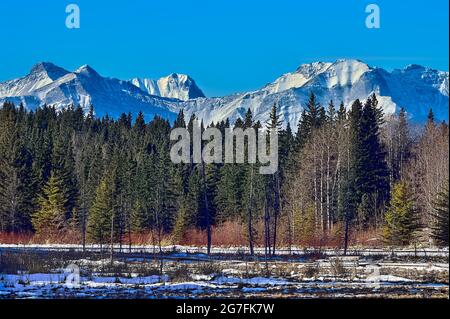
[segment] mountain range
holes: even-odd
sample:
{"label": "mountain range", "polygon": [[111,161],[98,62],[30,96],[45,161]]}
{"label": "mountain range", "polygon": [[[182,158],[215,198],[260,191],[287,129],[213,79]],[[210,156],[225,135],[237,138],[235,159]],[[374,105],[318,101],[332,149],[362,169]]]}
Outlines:
{"label": "mountain range", "polygon": [[437,120],[449,120],[449,73],[417,65],[410,65],[404,68],[390,71],[370,66],[359,60],[342,59],[334,62],[316,62],[302,65],[293,72],[284,74],[272,82],[257,90],[229,95],[230,96],[208,98],[188,75],[174,73],[161,79],[136,78],[129,80],[121,80],[102,76],[89,66],[85,65],[72,72],[48,62],[42,62],[35,65],[26,76],[0,83],[0,103],[8,101],[23,105],[31,110],[44,105],[52,105],[59,109],[72,105],[79,105],[87,112],[92,104],[97,116],[107,115],[116,118],[122,113],[131,112],[134,116],[141,110],[148,121],[156,115],[173,120],[182,108],[187,117],[194,113],[207,124],[229,118],[232,124],[238,117],[242,117],[249,107],[252,111],[256,120],[266,121],[272,105],[276,102],[285,124],[289,122],[294,131],[311,91],[315,94],[318,102],[326,106],[332,99],[336,106],[342,101],[348,109],[355,99],[364,100],[373,93],[377,95],[379,103],[386,115],[397,113],[402,106],[412,121],[424,122],[431,107]]}

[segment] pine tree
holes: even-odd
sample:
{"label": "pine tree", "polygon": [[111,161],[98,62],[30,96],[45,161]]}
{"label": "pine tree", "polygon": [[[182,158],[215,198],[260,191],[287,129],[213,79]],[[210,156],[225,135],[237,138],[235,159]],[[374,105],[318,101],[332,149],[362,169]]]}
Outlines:
{"label": "pine tree", "polygon": [[295,147],[297,151],[303,147],[306,143],[310,137],[314,130],[316,130],[325,122],[326,118],[326,113],[324,109],[316,100],[315,94],[311,93],[310,97],[305,109],[303,110],[301,118],[298,125]]}
{"label": "pine tree", "polygon": [[343,102],[342,101],[339,107],[339,110],[337,112],[337,120],[341,122],[345,121],[347,117],[347,112],[346,110]]}
{"label": "pine tree", "polygon": [[437,199],[434,204],[433,207],[434,210],[433,215],[436,221],[433,230],[432,235],[434,239],[439,246],[449,246],[449,184],[448,179],[437,196]]}
{"label": "pine tree", "polygon": [[62,186],[66,195],[66,201],[64,205],[66,209],[66,218],[70,218],[74,210],[77,206],[78,198],[78,182],[75,175],[75,163],[73,153],[73,149],[69,142],[71,140],[70,133],[61,130],[53,139],[52,160],[52,170],[54,175],[63,180]]}
{"label": "pine tree", "polygon": [[360,187],[361,194],[367,194],[374,203],[372,213],[367,217],[370,219],[376,218],[385,203],[389,198],[389,172],[386,161],[386,152],[380,137],[380,126],[383,121],[383,116],[381,111],[377,107],[378,102],[373,94],[372,99],[369,99],[364,106],[361,118],[360,128],[362,147],[360,151],[362,168],[361,168],[362,178],[360,182]]}
{"label": "pine tree", "polygon": [[389,207],[385,215],[385,224],[383,232],[383,235],[386,242],[393,246],[401,246],[411,244],[415,238],[419,225],[413,196],[407,183],[402,181],[394,185],[392,193],[392,196]]}
{"label": "pine tree", "polygon": [[88,241],[95,243],[105,244],[111,236],[111,223],[114,217],[114,198],[113,200],[114,189],[111,176],[105,176],[102,180],[97,188],[94,201],[91,208],[87,225]]}
{"label": "pine tree", "polygon": [[143,133],[145,129],[145,123],[144,116],[142,112],[143,111],[140,111],[135,121],[134,127],[133,127],[135,131],[136,131],[139,133]]}
{"label": "pine tree", "polygon": [[240,217],[241,207],[239,189],[238,179],[236,166],[235,164],[227,163],[222,166],[220,170],[220,181],[218,184],[217,195],[216,193],[215,201],[217,209],[216,222],[221,223],[227,220],[237,219]]}
{"label": "pine tree", "polygon": [[[280,217],[282,209],[281,188],[281,176],[280,171],[278,166],[276,172],[271,176],[267,177],[266,192],[268,197],[266,201],[272,203],[273,216],[272,235],[273,233],[272,254],[275,255],[277,242],[278,228],[278,224]],[[279,134],[282,128],[282,123],[281,116],[278,112],[277,104],[274,104],[270,113],[268,122],[265,124],[270,134]],[[267,232],[266,236],[269,241],[269,235]]]}
{"label": "pine tree", "polygon": [[349,160],[350,164],[349,166],[348,191],[349,198],[348,199],[348,208],[346,213],[347,215],[346,219],[350,220],[355,217],[356,210],[364,193],[361,185],[364,178],[363,174],[364,162],[363,151],[364,153],[364,147],[362,141],[361,125],[362,111],[363,108],[361,102],[357,99],[353,103],[348,116],[349,118],[350,142]]}
{"label": "pine tree", "polygon": [[15,125],[16,121],[24,120],[25,116],[17,110],[11,105],[6,104],[6,108],[0,111],[0,230],[16,232],[32,230],[30,216],[34,209],[34,202],[36,194],[33,190],[34,185],[33,172],[33,157],[28,145],[28,138],[25,136],[26,128],[22,128],[20,124]]}
{"label": "pine tree", "polygon": [[137,233],[144,231],[147,227],[148,223],[148,218],[145,206],[140,200],[137,200],[137,201],[133,206],[131,213],[131,228],[132,232]]}
{"label": "pine tree", "polygon": [[183,109],[181,109],[177,117],[177,118],[174,123],[173,128],[185,128],[186,126],[185,117]]}
{"label": "pine tree", "polygon": [[187,215],[188,211],[186,205],[186,199],[182,198],[178,207],[177,214],[175,218],[174,226],[172,234],[174,239],[175,243],[180,243],[181,241],[184,237],[186,233],[186,231],[188,227],[188,219]]}
{"label": "pine tree", "polygon": [[427,116],[427,124],[433,124],[435,120],[435,118],[433,110],[430,107],[429,112]]}
{"label": "pine tree", "polygon": [[244,119],[243,127],[244,129],[249,128],[251,128],[253,124],[253,116],[252,112],[249,107],[246,113]]}
{"label": "pine tree", "polygon": [[186,195],[185,203],[186,213],[186,222],[185,224],[187,227],[192,226],[198,226],[199,217],[201,213],[201,203],[202,197],[201,178],[200,173],[195,166],[191,171],[188,180],[188,191]]}
{"label": "pine tree", "polygon": [[369,221],[377,217],[386,200],[389,198],[389,172],[385,158],[386,154],[383,144],[381,143],[379,127],[378,112],[376,108],[376,103],[372,99],[368,99],[363,108],[358,99],[353,104],[349,115],[351,136],[351,148],[350,152],[351,156],[350,189],[351,196],[350,203],[350,213],[353,217],[362,203],[363,195],[367,197],[365,205],[370,201],[374,203],[370,210],[359,209],[360,212],[364,211],[369,215],[365,216],[359,216],[365,221]]}
{"label": "pine tree", "polygon": [[64,190],[63,180],[59,178],[53,173],[52,173],[48,182],[44,187],[43,194],[38,200],[39,206],[39,210],[33,214],[32,219],[33,226],[37,235],[50,236],[58,235],[64,228],[66,220],[66,211],[65,204],[67,200],[67,197]]}
{"label": "pine tree", "polygon": [[333,101],[331,100],[328,105],[328,108],[326,112],[326,121],[329,123],[333,123],[336,119],[337,114]]}

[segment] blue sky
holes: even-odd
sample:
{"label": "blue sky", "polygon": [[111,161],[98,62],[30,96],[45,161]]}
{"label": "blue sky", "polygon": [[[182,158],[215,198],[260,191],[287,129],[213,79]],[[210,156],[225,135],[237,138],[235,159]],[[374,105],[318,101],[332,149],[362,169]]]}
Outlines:
{"label": "blue sky", "polygon": [[[71,70],[88,63],[102,75],[126,79],[137,76],[156,78],[175,72],[190,74],[209,97],[258,88],[286,72],[295,70],[300,64],[315,61],[333,61],[339,58],[358,58],[371,65],[392,69],[415,63],[448,71],[448,23],[448,0],[367,0],[336,1],[332,0],[300,1],[296,0],[257,1],[233,0],[135,0],[121,1],[91,0],[47,1],[1,0],[0,7],[1,48],[0,53],[0,81],[25,75],[36,62],[49,61]],[[365,25],[365,6],[371,3],[379,4],[381,14],[381,29],[367,29]],[[79,4],[81,14],[81,29],[67,29],[65,7],[71,3]]]}

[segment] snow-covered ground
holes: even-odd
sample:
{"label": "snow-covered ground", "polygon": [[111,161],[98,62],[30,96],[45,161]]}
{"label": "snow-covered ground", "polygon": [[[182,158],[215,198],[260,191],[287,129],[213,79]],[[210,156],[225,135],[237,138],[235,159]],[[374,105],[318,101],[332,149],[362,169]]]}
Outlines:
{"label": "snow-covered ground", "polygon": [[313,280],[295,281],[269,277],[261,277],[247,278],[220,276],[210,280],[193,280],[181,282],[172,282],[157,276],[131,278],[121,277],[97,277],[91,278],[81,277],[80,287],[68,287],[65,283],[65,276],[50,274],[36,274],[32,275],[0,275],[0,298],[135,298],[218,297],[287,297],[303,298],[326,297],[383,297],[387,298],[404,297],[445,297],[448,293],[448,284],[442,283],[426,283],[416,282],[406,278],[390,275],[381,275],[378,282],[373,282],[361,280],[352,281],[342,280],[327,280],[320,278]]}
{"label": "snow-covered ground", "polygon": [[[449,248],[440,248],[434,247],[416,248],[412,247],[391,249],[387,248],[374,248],[350,247],[347,253],[349,255],[364,256],[392,256],[437,257],[449,257]],[[0,244],[0,249],[18,249],[56,251],[68,250],[77,251],[83,251],[82,245],[70,244]],[[343,255],[343,249],[319,248],[294,247],[281,247],[276,250],[276,255],[308,255],[312,253],[318,253],[329,256]],[[161,246],[161,250],[165,253],[194,254],[207,254],[207,247],[187,246],[177,245]],[[231,246],[229,247],[211,247],[211,254],[222,254],[227,255],[246,254],[250,253],[248,247],[242,246]],[[130,250],[134,253],[156,253],[160,250],[159,246],[147,245],[133,245]],[[117,251],[129,252],[129,246],[116,244],[113,248]],[[101,245],[87,245],[85,249],[92,252],[101,250]],[[254,250],[256,255],[264,256],[265,252],[265,248],[255,248]],[[103,246],[103,249],[107,251],[110,246]]]}
{"label": "snow-covered ground", "polygon": [[[287,258],[282,259],[244,258],[237,253],[229,258],[219,259],[210,258],[202,253],[191,254],[184,252],[188,247],[160,256],[144,253],[123,254],[112,262],[104,255],[90,252],[83,256],[78,252],[68,255],[65,248],[79,249],[79,247],[61,245],[59,253],[55,246],[36,246],[23,251],[16,246],[2,245],[0,249],[0,258],[22,254],[36,254],[36,263],[48,260],[53,268],[46,268],[47,271],[33,273],[23,269],[23,265],[19,265],[15,274],[8,268],[0,269],[0,298],[186,298],[213,298],[217,297],[250,298],[254,297],[285,298],[343,298],[374,297],[395,298],[399,297],[416,298],[447,298],[449,290],[449,272],[448,255],[441,257],[378,256],[374,258],[364,254],[349,257],[321,255],[321,257]],[[151,251],[152,247],[141,247],[140,249]]]}

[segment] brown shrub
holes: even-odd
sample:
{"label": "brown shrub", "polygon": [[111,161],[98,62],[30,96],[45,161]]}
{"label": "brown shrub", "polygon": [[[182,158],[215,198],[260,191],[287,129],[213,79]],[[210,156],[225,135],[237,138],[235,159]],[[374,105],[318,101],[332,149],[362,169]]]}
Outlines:
{"label": "brown shrub", "polygon": [[[277,241],[277,247],[287,247],[291,244],[300,247],[331,248],[343,248],[343,225],[338,223],[334,225],[333,230],[329,233],[322,233],[318,232],[306,238],[303,236],[301,240],[297,238],[290,241],[287,228],[289,224],[282,219],[279,223]],[[7,244],[81,244],[81,234],[75,230],[67,230],[58,234],[42,234],[38,237],[32,233],[0,233],[0,243]],[[248,246],[247,230],[247,226],[239,221],[228,221],[212,227],[212,240],[213,246],[220,246],[224,247],[235,246]],[[183,238],[179,242],[174,242],[172,234],[164,234],[162,237],[162,246],[177,244],[196,246],[206,246],[207,242],[206,234],[206,230],[192,228],[187,230]],[[350,232],[349,246],[379,247],[383,246],[379,230],[375,228],[367,230]],[[157,245],[158,241],[154,233],[150,231],[146,231],[141,233],[132,233],[129,237],[126,233],[122,239],[122,245],[128,245],[130,241],[134,245]],[[255,222],[254,226],[255,232],[254,234],[256,247],[263,247],[264,243],[264,222],[260,220]]]}

